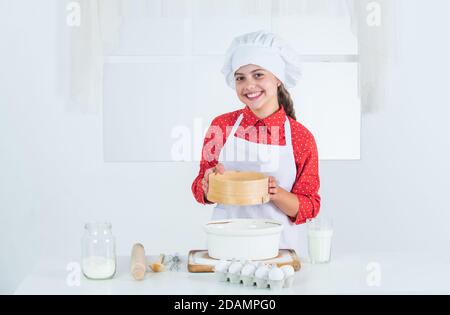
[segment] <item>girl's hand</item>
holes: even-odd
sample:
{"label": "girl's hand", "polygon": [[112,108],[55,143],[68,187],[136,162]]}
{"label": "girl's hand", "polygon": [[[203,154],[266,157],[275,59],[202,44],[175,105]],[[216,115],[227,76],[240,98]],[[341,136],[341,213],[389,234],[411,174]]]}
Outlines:
{"label": "girl's hand", "polygon": [[283,188],[279,186],[277,180],[273,177],[269,177],[269,196],[271,201],[283,212],[287,215],[292,218],[296,218],[298,214],[299,208],[299,201],[297,195],[288,191]]}
{"label": "girl's hand", "polygon": [[204,176],[202,180],[202,186],[205,198],[206,200],[206,196],[208,192],[209,182],[209,176],[211,173],[218,174],[223,174],[225,170],[223,165],[220,163],[219,163],[214,167],[210,168],[206,170]]}
{"label": "girl's hand", "polygon": [[280,189],[279,189],[277,181],[274,177],[270,176],[269,179],[269,194],[270,200],[275,201],[276,201],[279,196]]}

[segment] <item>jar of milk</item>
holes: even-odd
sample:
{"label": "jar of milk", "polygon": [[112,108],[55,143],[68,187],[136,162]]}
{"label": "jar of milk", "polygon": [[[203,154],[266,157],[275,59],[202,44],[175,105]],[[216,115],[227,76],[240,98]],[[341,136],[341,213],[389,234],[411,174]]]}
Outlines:
{"label": "jar of milk", "polygon": [[115,239],[112,233],[112,228],[110,223],[96,223],[89,223],[85,225],[85,231],[82,240],[82,269],[85,276],[90,279],[109,279],[113,277],[116,271],[116,260]]}
{"label": "jar of milk", "polygon": [[316,218],[309,221],[307,225],[308,249],[309,256],[311,263],[315,264],[318,263],[329,263],[331,256],[331,244],[333,233],[333,228],[331,219],[321,218]]}

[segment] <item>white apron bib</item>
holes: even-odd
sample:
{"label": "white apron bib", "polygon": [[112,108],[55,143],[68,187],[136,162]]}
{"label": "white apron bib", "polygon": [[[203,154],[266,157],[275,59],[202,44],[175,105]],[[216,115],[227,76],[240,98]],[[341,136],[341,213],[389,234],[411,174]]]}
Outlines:
{"label": "white apron bib", "polygon": [[[284,125],[286,146],[262,144],[248,141],[244,139],[234,136],[243,118],[242,113],[237,120],[220,154],[218,161],[224,165],[225,170],[250,171],[260,172],[276,178],[278,185],[288,191],[291,191],[293,185],[296,177],[296,168],[292,144],[290,123],[287,117]],[[299,227],[291,222],[288,216],[279,209],[273,202],[260,205],[248,206],[236,206],[217,204],[214,209],[212,219],[216,220],[236,218],[265,218],[277,220],[283,224],[283,229],[280,241],[280,249],[295,249],[298,254],[299,236]]]}

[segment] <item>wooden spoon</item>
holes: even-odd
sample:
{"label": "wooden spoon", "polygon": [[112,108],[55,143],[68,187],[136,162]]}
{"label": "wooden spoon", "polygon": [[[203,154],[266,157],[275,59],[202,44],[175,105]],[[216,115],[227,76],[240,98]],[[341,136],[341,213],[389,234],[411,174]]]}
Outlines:
{"label": "wooden spoon", "polygon": [[158,258],[155,262],[150,265],[150,269],[151,268],[153,272],[160,272],[165,271],[165,264],[164,266],[163,261],[165,256],[164,254],[160,254]]}

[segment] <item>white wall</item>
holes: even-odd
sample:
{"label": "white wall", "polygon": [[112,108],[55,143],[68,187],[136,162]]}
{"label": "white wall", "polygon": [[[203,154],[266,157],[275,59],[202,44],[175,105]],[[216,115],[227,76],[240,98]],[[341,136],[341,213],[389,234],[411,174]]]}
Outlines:
{"label": "white wall", "polygon": [[[104,163],[102,151],[102,115],[86,115],[68,112],[60,94],[59,53],[61,21],[57,20],[57,0],[0,0],[0,267],[0,292],[11,293],[38,258],[44,255],[65,255],[77,256],[84,223],[93,219],[110,220],[117,238],[119,254],[128,254],[134,241],[144,242],[148,253],[186,252],[190,249],[203,247],[204,237],[201,226],[208,218],[210,209],[197,205],[189,192],[198,165],[169,163]],[[447,18],[450,8],[447,0],[403,0],[400,60],[395,72],[393,93],[390,103],[383,112],[364,115],[362,119],[362,161],[327,161],[321,163],[322,197],[322,211],[334,217],[336,232],[334,247],[336,253],[355,251],[386,250],[391,251],[423,249],[436,251],[449,248],[450,234],[447,224],[450,220],[446,179],[450,173],[449,109],[448,82],[450,46],[443,37],[450,24]]]}

